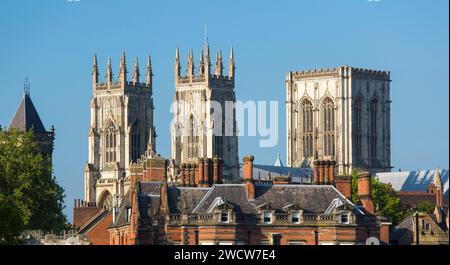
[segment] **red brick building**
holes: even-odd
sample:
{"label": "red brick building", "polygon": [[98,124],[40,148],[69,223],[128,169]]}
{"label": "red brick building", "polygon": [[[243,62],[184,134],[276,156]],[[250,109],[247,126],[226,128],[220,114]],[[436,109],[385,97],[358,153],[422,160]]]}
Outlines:
{"label": "red brick building", "polygon": [[[169,161],[159,157],[151,157],[131,167],[132,187],[122,200],[119,207],[115,207],[110,214],[112,221],[108,227],[109,243],[114,245],[133,244],[187,244],[191,245],[204,244],[280,244],[284,245],[365,244],[368,238],[375,237],[385,243],[389,242],[389,224],[382,218],[373,215],[373,205],[370,195],[370,176],[361,176],[358,181],[360,198],[362,206],[356,206],[348,199],[351,195],[351,182],[348,178],[334,177],[334,162],[319,161],[314,176],[314,184],[291,185],[288,177],[275,177],[272,182],[259,182],[254,180],[253,171],[253,156],[246,156],[244,160],[244,171],[241,184],[221,184],[221,159],[199,159],[198,164],[181,164],[181,183],[168,183],[166,175]],[[91,228],[91,238],[100,233]]]}

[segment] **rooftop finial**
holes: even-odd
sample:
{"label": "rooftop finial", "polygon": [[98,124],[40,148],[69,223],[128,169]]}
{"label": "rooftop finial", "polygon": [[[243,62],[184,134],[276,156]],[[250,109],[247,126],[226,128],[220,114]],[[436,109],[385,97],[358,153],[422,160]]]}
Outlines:
{"label": "rooftop finial", "polygon": [[193,50],[191,49],[189,53],[188,63],[187,68],[187,76],[192,77],[194,76],[194,69],[193,54]]}
{"label": "rooftop finial", "polygon": [[119,81],[123,84],[125,84],[127,80],[127,78],[126,59],[125,51],[123,51],[121,58],[120,68],[119,73]]}
{"label": "rooftop finial", "polygon": [[138,57],[137,59],[136,57],[134,66],[133,71],[133,83],[135,84],[139,83],[139,79],[140,75],[139,68]]}
{"label": "rooftop finial", "polygon": [[28,81],[28,80],[27,76],[25,79],[24,86],[24,94],[28,96],[30,95],[30,85]]}
{"label": "rooftop finial", "polygon": [[230,54],[229,68],[229,72],[228,74],[230,78],[234,78],[235,70],[234,53],[233,47],[231,47]]}
{"label": "rooftop finial", "polygon": [[93,61],[92,78],[93,83],[95,86],[98,82],[98,72],[97,57],[95,53],[94,56]]}
{"label": "rooftop finial", "polygon": [[207,29],[207,25],[205,23],[205,33],[204,31],[205,37],[205,45],[209,44],[208,43]]}
{"label": "rooftop finial", "polygon": [[180,68],[181,70],[179,55],[179,49],[177,45],[176,50],[175,67],[175,78],[179,78],[180,76]]}
{"label": "rooftop finial", "polygon": [[108,84],[112,83],[112,74],[113,76],[112,72],[111,57],[108,57],[108,60],[106,74],[106,79],[108,83]]}
{"label": "rooftop finial", "polygon": [[146,83],[148,86],[152,86],[152,76],[153,76],[151,63],[151,59],[150,54],[148,54],[147,63],[147,70],[146,79]]}

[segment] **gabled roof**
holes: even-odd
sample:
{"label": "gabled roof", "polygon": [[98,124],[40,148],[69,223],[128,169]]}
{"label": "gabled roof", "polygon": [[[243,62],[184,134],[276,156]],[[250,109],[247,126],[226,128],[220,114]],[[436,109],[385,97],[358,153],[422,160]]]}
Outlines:
{"label": "gabled roof", "polygon": [[17,110],[8,128],[8,132],[9,131],[14,128],[20,131],[29,131],[32,127],[35,132],[46,132],[45,128],[37,112],[29,95],[25,94],[21,101]]}

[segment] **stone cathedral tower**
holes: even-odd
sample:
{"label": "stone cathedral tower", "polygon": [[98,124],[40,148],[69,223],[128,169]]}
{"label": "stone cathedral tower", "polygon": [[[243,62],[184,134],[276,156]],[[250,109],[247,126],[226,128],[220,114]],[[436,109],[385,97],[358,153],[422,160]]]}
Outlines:
{"label": "stone cathedral tower", "polygon": [[190,51],[187,64],[186,75],[182,75],[178,48],[176,49],[175,68],[175,91],[173,108],[174,118],[171,130],[172,134],[172,158],[178,166],[182,163],[197,164],[200,158],[222,158],[223,168],[222,174],[224,182],[235,182],[239,180],[238,141],[236,131],[236,115],[234,109],[227,112],[225,105],[235,103],[236,99],[234,88],[235,84],[235,69],[233,49],[231,49],[227,76],[223,74],[222,52],[217,52],[214,72],[212,72],[209,46],[206,41],[204,49],[200,53],[199,66],[195,74],[193,51]]}
{"label": "stone cathedral tower", "polygon": [[390,130],[390,72],[342,66],[336,68],[305,71],[289,72],[286,77],[287,162],[288,166],[312,166],[314,160],[334,160],[339,174],[351,174],[353,169],[359,169],[368,170],[372,172],[390,171],[391,167]]}
{"label": "stone cathedral tower", "polygon": [[127,81],[127,68],[125,54],[123,52],[120,62],[118,80],[113,82],[113,75],[111,59],[108,59],[106,74],[106,82],[100,82],[96,55],[94,58],[92,76],[92,83],[93,95],[90,102],[91,116],[89,135],[89,160],[85,170],[85,201],[98,203],[102,206],[111,207],[113,199],[117,196],[119,198],[128,190],[129,182],[127,171],[130,164],[137,161],[147,151],[155,153],[155,130],[153,124],[152,71],[150,56],[148,56],[145,82],[140,82],[140,75],[138,58],[135,62],[131,81]]}

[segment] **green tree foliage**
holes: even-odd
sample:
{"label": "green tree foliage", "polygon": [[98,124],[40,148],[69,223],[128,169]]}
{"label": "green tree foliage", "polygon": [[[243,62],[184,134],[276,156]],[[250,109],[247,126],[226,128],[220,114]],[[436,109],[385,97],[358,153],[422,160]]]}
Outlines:
{"label": "green tree foliage", "polygon": [[[390,185],[383,183],[379,182],[376,178],[371,178],[371,194],[374,205],[376,209],[376,214],[389,218],[393,225],[397,225],[404,217],[404,213],[401,208],[400,199],[396,193]],[[356,170],[352,172],[352,201],[355,205],[359,203],[358,191],[357,178],[358,180],[359,171]]]}
{"label": "green tree foliage", "polygon": [[351,178],[352,180],[351,185],[352,197],[352,201],[354,204],[358,204],[359,200],[358,193],[358,189],[357,182],[358,174],[356,170],[355,169],[352,173]]}
{"label": "green tree foliage", "polygon": [[430,214],[434,213],[435,206],[431,203],[427,201],[424,201],[417,204],[417,210],[420,212],[425,212]]}
{"label": "green tree foliage", "polygon": [[64,191],[58,184],[52,174],[52,165],[49,157],[40,153],[39,148],[35,141],[33,132],[21,133],[14,130],[10,132],[4,132],[0,131],[0,244],[11,244],[20,243],[18,238],[24,229],[60,230],[66,228],[66,218],[63,212],[64,206],[63,202],[64,196]]}
{"label": "green tree foliage", "polygon": [[400,199],[396,193],[390,185],[383,183],[379,182],[376,178],[372,178],[371,183],[371,193],[372,199],[376,209],[377,214],[389,218],[393,225],[397,225],[404,217],[404,213],[401,208]]}

